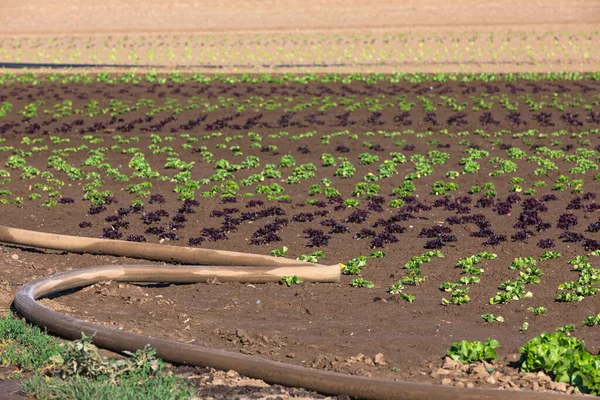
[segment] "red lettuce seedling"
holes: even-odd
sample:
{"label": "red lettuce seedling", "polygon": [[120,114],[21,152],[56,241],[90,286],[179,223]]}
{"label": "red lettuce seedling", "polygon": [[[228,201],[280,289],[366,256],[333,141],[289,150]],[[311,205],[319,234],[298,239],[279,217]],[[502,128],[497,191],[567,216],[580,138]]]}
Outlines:
{"label": "red lettuce seedling", "polygon": [[101,236],[104,238],[109,239],[119,239],[122,237],[122,233],[121,233],[117,230],[111,226],[112,227],[109,227],[103,228],[103,232]]}
{"label": "red lettuce seedling", "polygon": [[363,229],[353,236],[353,238],[357,239],[361,239],[370,237],[374,237],[376,236],[376,232],[373,230],[366,228]]}
{"label": "red lettuce seedling", "polygon": [[330,238],[330,236],[325,234],[322,230],[312,229],[306,229],[303,231],[310,239],[307,245],[309,247],[320,247],[327,246]]}
{"label": "red lettuce seedling", "polygon": [[561,214],[558,219],[557,228],[565,230],[568,230],[579,223],[577,218],[578,217],[573,214],[565,213],[566,214]]}
{"label": "red lettuce seedling", "polygon": [[106,211],[107,207],[103,205],[99,205],[97,206],[93,206],[88,210],[88,214],[91,215],[98,214],[104,211]]}
{"label": "red lettuce seedling", "polygon": [[344,222],[349,223],[355,223],[359,224],[366,221],[370,213],[366,210],[354,210],[348,217],[344,219]]}
{"label": "red lettuce seedling", "polygon": [[262,206],[264,205],[264,201],[260,200],[251,200],[246,203],[246,207],[248,208]]}
{"label": "red lettuce seedling", "polygon": [[554,241],[551,239],[543,239],[538,242],[537,246],[543,249],[546,249],[555,247]]}
{"label": "red lettuce seedling", "polygon": [[189,238],[188,241],[188,245],[191,246],[200,246],[203,241],[204,243],[205,239],[202,237],[199,237],[195,238]]}
{"label": "red lettuce seedling", "polygon": [[129,235],[126,239],[127,241],[136,242],[145,242],[147,241],[145,237],[141,235]]}
{"label": "red lettuce seedling", "polygon": [[153,194],[155,195],[151,195],[150,198],[149,203],[152,204],[156,203],[159,204],[165,204],[166,202],[166,200],[163,195],[159,194]]}

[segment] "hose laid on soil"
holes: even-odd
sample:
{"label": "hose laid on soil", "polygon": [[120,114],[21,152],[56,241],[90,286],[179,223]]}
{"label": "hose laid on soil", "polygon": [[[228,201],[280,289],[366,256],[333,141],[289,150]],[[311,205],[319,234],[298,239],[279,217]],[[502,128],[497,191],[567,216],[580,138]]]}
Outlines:
{"label": "hose laid on soil", "polygon": [[200,263],[209,265],[107,265],[64,272],[36,279],[23,285],[15,296],[14,305],[18,312],[32,323],[62,337],[73,340],[81,338],[81,334],[94,335],[93,342],[98,346],[115,352],[134,351],[148,346],[156,350],[157,356],[171,363],[211,367],[223,370],[234,370],[244,375],[274,384],[299,387],[329,395],[344,394],[357,398],[378,399],[428,399],[451,400],[461,399],[496,400],[572,399],[572,396],[544,393],[482,389],[470,389],[369,378],[307,368],[236,353],[131,333],[79,320],[52,310],[38,303],[37,299],[104,281],[193,283],[216,279],[222,282],[278,282],[282,276],[295,275],[306,281],[338,282],[340,278],[339,265],[327,266],[274,257],[243,253],[129,242],[117,240],[96,239],[43,233],[0,226],[0,242],[80,253],[113,255],[183,263]]}

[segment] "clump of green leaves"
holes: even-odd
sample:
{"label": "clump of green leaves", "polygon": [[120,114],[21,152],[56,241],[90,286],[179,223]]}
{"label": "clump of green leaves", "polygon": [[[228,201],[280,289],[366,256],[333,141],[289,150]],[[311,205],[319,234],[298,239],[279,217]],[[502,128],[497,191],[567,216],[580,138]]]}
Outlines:
{"label": "clump of green leaves", "polygon": [[41,399],[117,399],[132,400],[139,399],[148,400],[157,398],[175,400],[189,399],[193,392],[185,383],[175,376],[164,371],[165,363],[155,356],[155,351],[150,349],[139,350],[134,353],[126,353],[129,357],[118,359],[110,359],[102,356],[96,347],[92,345],[92,338],[84,335],[79,341],[62,343],[42,331],[8,315],[0,321],[0,335],[3,339],[3,345],[0,351],[0,361],[4,364],[14,365],[24,371],[35,371],[31,377],[22,382],[23,390],[30,396]]}
{"label": "clump of green leaves", "polygon": [[490,260],[497,258],[496,254],[488,252],[480,252],[474,255],[469,256],[457,261],[455,266],[462,269],[462,273],[465,274],[481,275],[484,271],[483,269],[475,266],[481,263],[483,259]]}
{"label": "clump of green leaves", "polygon": [[570,292],[562,292],[558,294],[557,295],[555,299],[555,300],[559,302],[579,302],[583,300],[584,296],[576,293]]}
{"label": "clump of green leaves", "polygon": [[547,310],[547,308],[543,307],[529,307],[527,310],[538,316],[544,314]]}
{"label": "clump of green leaves", "polygon": [[600,312],[599,314],[586,317],[583,321],[583,324],[590,327],[598,325],[600,325]]}
{"label": "clump of green leaves", "polygon": [[518,270],[523,270],[529,267],[536,266],[537,262],[533,257],[520,257],[514,259],[509,268],[509,269]]}
{"label": "clump of green leaves", "polygon": [[498,322],[504,322],[504,317],[500,316],[496,316],[493,314],[489,313],[485,313],[480,316],[483,320],[489,323]]}
{"label": "clump of green leaves", "polygon": [[585,348],[585,343],[574,337],[569,337],[563,333],[544,333],[532,339],[521,348],[521,372],[535,372],[542,371],[549,374],[555,381],[568,383],[577,387],[582,392],[594,395],[600,394],[600,356],[591,354]]}
{"label": "clump of green leaves", "polygon": [[366,280],[361,277],[357,277],[352,279],[350,285],[353,287],[360,287],[373,288],[375,284],[371,281]]}
{"label": "clump of green leaves", "polygon": [[555,259],[561,257],[561,253],[556,251],[546,251],[540,256],[540,260],[545,261],[543,260]]}
{"label": "clump of green leaves", "polygon": [[298,276],[294,275],[292,276],[282,276],[281,279],[282,283],[284,283],[289,287],[293,284],[299,284],[303,282]]}
{"label": "clump of green leaves", "polygon": [[565,282],[557,287],[562,291],[570,291],[568,292],[560,292],[556,297],[556,301],[565,302],[578,302],[583,300],[587,296],[592,296],[598,293],[598,288],[592,286],[600,283],[600,269],[593,268],[587,256],[577,256],[568,261],[572,266],[572,271],[579,271],[580,274],[579,279],[572,281]]}
{"label": "clump of green leaves", "polygon": [[388,292],[392,294],[400,294],[402,298],[410,302],[414,301],[414,296],[401,292],[404,288],[404,284],[414,286],[419,285],[425,281],[428,278],[421,276],[422,272],[421,267],[422,264],[431,262],[432,258],[443,258],[444,256],[442,252],[438,250],[434,250],[423,253],[421,256],[413,256],[409,261],[404,264],[403,268],[408,270],[408,274],[404,276],[394,284],[388,287]]}
{"label": "clump of green leaves", "polygon": [[416,299],[417,298],[413,295],[406,293],[400,293],[400,298],[409,302],[409,303],[413,303]]}
{"label": "clump of green leaves", "polygon": [[533,294],[525,289],[525,284],[536,284],[540,282],[540,278],[543,274],[542,270],[536,267],[537,261],[531,257],[522,257],[514,259],[509,268],[520,271],[519,276],[515,281],[508,280],[500,284],[498,288],[502,290],[489,300],[489,304],[503,304],[508,302],[525,298],[531,298]]}
{"label": "clump of green leaves", "polygon": [[442,304],[445,305],[452,304],[459,305],[468,303],[470,300],[470,296],[467,294],[469,290],[469,288],[467,287],[463,289],[454,289],[449,300],[445,298],[442,299]]}
{"label": "clump of green leaves", "polygon": [[389,286],[388,291],[389,293],[394,295],[397,294],[401,293],[401,292],[404,288],[403,282],[399,281]]}
{"label": "clump of green leaves", "polygon": [[498,341],[488,338],[485,342],[477,341],[471,341],[463,340],[459,342],[454,342],[448,351],[448,355],[455,361],[459,361],[464,364],[472,363],[478,361],[485,361],[490,362],[497,359],[498,356],[495,350],[500,347]]}
{"label": "clump of green leaves", "polygon": [[498,292],[494,297],[490,298],[489,303],[492,304],[502,304],[507,303],[511,301],[518,300],[522,298],[530,298],[533,296],[532,292],[525,290],[525,282],[518,279],[515,281],[508,280],[499,285],[499,289],[503,290],[502,292]]}
{"label": "clump of green leaves", "polygon": [[566,324],[566,325],[556,328],[556,331],[559,332],[566,334],[567,336],[571,335],[569,334],[575,330],[575,325],[573,324]]}
{"label": "clump of green leaves", "polygon": [[289,249],[285,246],[284,245],[282,249],[275,249],[270,252],[271,255],[275,257],[284,257],[285,254],[288,250]]}
{"label": "clump of green leaves", "polygon": [[342,269],[342,273],[348,275],[356,275],[360,274],[362,270],[367,264],[367,256],[359,256],[350,260],[345,264],[340,264]]}
{"label": "clump of green leaves", "polygon": [[324,252],[319,250],[314,252],[310,254],[303,254],[298,257],[297,260],[302,261],[316,263],[321,259],[325,257],[325,256]]}
{"label": "clump of green leaves", "polygon": [[0,360],[2,364],[9,364],[18,366],[22,370],[27,371],[38,370],[52,363],[51,359],[61,354],[63,349],[59,342],[52,337],[42,332],[40,328],[27,325],[24,321],[13,318],[10,314],[0,320],[0,337],[2,337],[3,345],[0,351]]}
{"label": "clump of green leaves", "polygon": [[351,162],[347,161],[342,161],[339,166],[334,173],[334,176],[344,178],[349,178],[353,177],[356,171],[356,168]]}

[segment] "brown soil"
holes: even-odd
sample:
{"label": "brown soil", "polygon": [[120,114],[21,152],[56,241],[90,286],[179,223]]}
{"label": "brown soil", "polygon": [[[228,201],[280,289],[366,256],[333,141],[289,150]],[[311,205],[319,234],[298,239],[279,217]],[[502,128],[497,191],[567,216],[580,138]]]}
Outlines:
{"label": "brown soil", "polygon": [[[545,180],[549,186],[538,188],[536,198],[555,193],[558,200],[545,203],[549,209],[539,215],[553,227],[524,242],[510,241],[526,195],[514,206],[510,215],[498,215],[493,208],[475,208],[479,195],[471,195],[470,214],[483,214],[496,232],[509,238],[497,246],[483,246],[484,238],[470,236],[478,229],[473,224],[449,225],[457,240],[441,248],[445,256],[422,266],[425,283],[405,290],[417,298],[412,304],[388,293],[386,288],[406,274],[402,267],[412,256],[423,254],[427,239],[419,236],[421,229],[443,224],[447,217],[460,217],[456,210],[439,207],[420,210],[401,209],[410,216],[398,222],[407,232],[397,234],[399,242],[385,245],[386,257],[369,261],[362,275],[376,284],[373,289],[350,288],[350,277],[344,277],[341,284],[306,284],[290,287],[279,284],[148,285],[103,283],[43,302],[48,306],[75,317],[139,333],[250,354],[292,364],[353,374],[445,384],[514,388],[535,388],[533,377],[519,376],[514,368],[521,345],[534,336],[569,323],[577,324],[576,337],[585,340],[589,350],[597,354],[600,344],[596,329],[580,325],[584,317],[599,313],[592,296],[579,303],[555,303],[558,284],[578,278],[566,262],[574,256],[586,254],[580,243],[564,243],[559,237],[562,231],[554,228],[559,215],[570,211],[580,218],[575,230],[596,241],[599,233],[584,232],[587,225],[598,220],[592,196],[588,194],[581,209],[567,211],[567,207],[577,195],[550,190],[556,178],[574,165],[556,159],[559,170],[540,176],[534,175],[531,163],[517,159],[517,176],[525,178],[524,188],[530,188],[535,180]],[[222,107],[194,127],[185,123],[202,115],[197,110],[185,111],[167,122],[169,112],[157,115],[152,121],[144,120],[146,109],[126,114],[120,119],[40,116],[27,121],[15,115],[3,119],[5,145],[24,150],[23,138],[43,138],[49,149],[27,158],[28,164],[44,171],[51,152],[86,145],[90,148],[116,145],[115,135],[139,140],[107,152],[106,161],[130,175],[129,156],[120,149],[151,146],[150,133],[175,136],[173,141],[160,143],[175,148],[184,162],[196,161],[192,179],[206,178],[214,173],[214,165],[203,162],[196,148],[182,149],[181,132],[200,138],[217,130],[225,135],[199,141],[193,146],[207,146],[217,159],[239,162],[251,154],[260,157],[261,169],[236,172],[238,180],[261,170],[266,163],[278,164],[283,154],[292,154],[298,165],[315,162],[318,178],[328,177],[346,199],[365,174],[376,171],[376,165],[358,165],[358,155],[366,151],[384,158],[396,150],[408,156],[439,150],[451,155],[446,166],[436,166],[434,174],[416,180],[415,201],[431,206],[442,197],[429,194],[432,184],[451,170],[461,170],[459,163],[467,146],[483,148],[492,156],[506,157],[505,149],[515,145],[533,154],[535,144],[564,149],[569,155],[587,144],[562,135],[560,148],[548,138],[532,136],[529,144],[505,134],[499,137],[503,146],[479,135],[454,136],[460,132],[482,130],[492,133],[507,129],[517,132],[536,127],[542,132],[587,131],[599,126],[580,106],[570,106],[562,113],[548,107],[539,110],[553,112],[547,127],[538,127],[528,107],[519,107],[523,124],[512,126],[506,111],[497,102],[489,111],[498,124],[485,125],[481,111],[472,111],[470,95],[506,94],[512,104],[525,94],[538,102],[555,92],[580,94],[584,105],[593,102],[600,86],[597,81],[514,83],[512,87],[503,83],[343,84],[231,85],[227,84],[127,85],[72,85],[46,84],[36,87],[16,85],[0,87],[0,99],[10,98],[16,111],[34,99],[46,99],[45,108],[69,98],[77,109],[91,99],[133,101],[143,97],[153,99],[157,105],[172,97],[185,104],[192,94],[214,102],[215,96],[244,98],[251,96],[292,96],[298,104],[316,97],[356,94],[355,103],[383,94],[382,103],[402,94],[420,105],[417,95],[430,94],[435,105],[447,95],[469,103],[462,122],[456,123],[457,112],[438,105],[435,126],[418,105],[398,120],[398,108],[384,108],[379,115],[362,107],[340,119],[340,107],[317,112],[314,106],[292,115],[282,124],[282,109],[236,112],[234,107]],[[331,203],[322,208],[304,205],[308,187],[319,179],[285,186],[293,203],[268,202],[257,208],[245,208],[248,199],[238,196],[236,204],[220,204],[217,198],[199,198],[200,205],[175,232],[179,239],[166,242],[182,245],[208,227],[219,228],[226,219],[211,212],[235,207],[232,217],[271,206],[280,207],[290,221],[279,233],[282,241],[264,245],[249,244],[255,230],[274,219],[245,220],[222,241],[204,241],[202,247],[268,254],[273,249],[288,246],[290,258],[319,249],[307,247],[306,228],[329,230],[318,222],[331,218],[350,227],[348,233],[332,233],[323,263],[343,263],[352,257],[371,254],[370,239],[355,240],[352,235],[382,219],[398,215],[399,210],[386,207],[392,192],[405,175],[414,171],[414,163],[399,164],[397,177],[379,180],[385,202],[383,212],[371,212],[363,224],[344,222],[353,209],[338,210]],[[83,182],[69,180],[64,173],[48,168],[65,183],[60,196],[73,198],[76,203],[47,208],[40,205],[47,195],[33,186],[44,179],[20,180],[18,170],[2,188],[12,190],[11,198],[40,191],[42,198],[19,206],[0,205],[3,225],[49,232],[97,237],[112,225],[104,220],[137,198],[123,189],[145,179],[117,182],[107,177],[105,188],[115,192],[115,201],[99,214],[90,214],[90,203],[81,199]],[[111,257],[67,254],[6,246],[1,250],[1,305],[7,310],[18,287],[34,277],[94,265],[145,262]],[[508,268],[515,256],[539,256],[543,250],[533,245],[543,238],[552,238],[563,257],[538,263],[544,274],[539,285],[527,285],[534,297],[499,305],[488,304],[500,283],[519,275]],[[463,339],[484,340],[490,336],[502,343],[495,379],[446,363],[442,359],[452,342]],[[469,304],[442,306],[441,283],[460,279],[455,262],[483,250],[496,252],[498,259],[484,262],[481,283],[471,287]],[[157,223],[144,224],[141,213],[130,213],[122,219],[130,225],[119,230],[124,240],[129,235],[145,235],[149,242],[159,243],[159,237],[144,233],[149,226],[167,226],[181,205],[171,183],[153,180],[152,194],[163,194],[166,204],[146,204],[144,212],[163,210],[170,214]],[[454,180],[461,187],[454,197],[465,196],[472,185],[494,181],[500,202],[509,195],[509,177],[489,178],[494,167],[485,158],[479,174],[465,174]],[[357,174],[348,180],[333,177],[334,167],[322,167],[319,157],[324,152],[348,157],[357,167]],[[153,170],[172,177],[174,171],[163,168],[168,154],[155,155],[145,152]],[[244,157],[231,156],[231,150],[215,148],[218,143],[240,133],[243,138],[230,143],[240,145]],[[247,131],[261,132],[263,146],[277,145],[277,151],[251,147]],[[360,136],[354,141],[343,135],[324,145],[320,136],[347,129]],[[309,222],[294,222],[293,215],[321,210],[330,212]],[[409,132],[391,139],[371,131],[401,131],[432,132],[421,138]],[[76,167],[89,156],[86,150],[64,155]],[[506,322],[487,324],[479,316],[485,312],[503,316]],[[585,175],[585,192],[598,193],[598,182]],[[547,314],[535,317],[527,307],[547,306]],[[95,145],[81,138],[87,132],[105,141]],[[291,136],[313,131],[319,134],[292,142]],[[51,144],[49,135],[70,139],[69,143]],[[542,382],[538,389],[568,390]],[[267,136],[284,130],[290,135],[272,139]],[[415,148],[393,144],[399,138]],[[524,322],[530,322],[528,331],[519,331]],[[83,221],[93,224],[89,228],[78,228]],[[94,167],[83,167],[85,172],[101,171]],[[512,384],[498,378],[510,375]],[[369,151],[362,141],[373,141]],[[283,169],[282,181],[292,171]],[[10,153],[3,152],[2,167]],[[343,144],[349,152],[338,152]],[[445,128],[449,134],[435,133]],[[361,209],[369,203],[362,199]]]}

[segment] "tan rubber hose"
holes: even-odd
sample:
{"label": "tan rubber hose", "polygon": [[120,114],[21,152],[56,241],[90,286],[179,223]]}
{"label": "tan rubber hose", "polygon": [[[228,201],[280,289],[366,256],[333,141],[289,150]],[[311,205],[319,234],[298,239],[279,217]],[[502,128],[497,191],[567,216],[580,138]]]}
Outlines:
{"label": "tan rubber hose", "polygon": [[[18,312],[30,321],[62,337],[73,340],[80,339],[82,332],[94,336],[94,342],[97,346],[117,352],[134,351],[148,346],[156,350],[157,355],[168,362],[209,367],[225,370],[233,369],[244,375],[274,384],[301,387],[328,395],[345,394],[356,398],[377,399],[445,400],[468,399],[497,400],[572,399],[571,396],[543,393],[481,389],[470,389],[360,377],[307,368],[236,353],[135,334],[76,319],[54,311],[35,301],[42,297],[108,280],[123,282],[164,282],[183,283],[202,282],[216,278],[220,281],[253,282],[277,282],[282,275],[296,275],[306,280],[334,282],[340,279],[340,269],[336,266],[324,266],[258,255],[172,246],[167,246],[98,239],[92,239],[41,233],[10,228],[0,226],[0,241],[9,243],[82,253],[122,255],[120,249],[128,256],[170,260],[203,263],[209,258],[213,264],[218,259],[220,266],[126,265],[113,265],[94,267],[60,273],[33,280],[22,286],[15,296],[14,304]],[[160,250],[151,255],[152,250]]]}
{"label": "tan rubber hose", "polygon": [[[303,273],[309,267],[311,272],[305,277],[307,281],[338,282],[340,278],[339,266],[327,266],[284,258],[236,252],[187,247],[131,242],[119,240],[98,239],[46,233],[0,226],[0,242],[13,243],[27,246],[66,251],[76,253],[84,253],[100,255],[110,255],[176,263],[227,266],[255,266],[294,267],[296,272]],[[282,270],[284,276],[291,272]],[[304,280],[304,276],[296,275]],[[310,274],[316,274],[312,278]]]}

